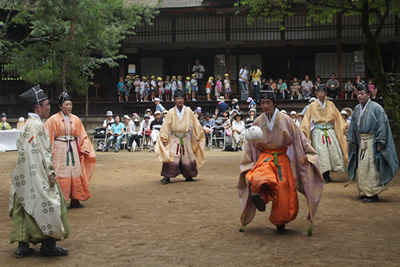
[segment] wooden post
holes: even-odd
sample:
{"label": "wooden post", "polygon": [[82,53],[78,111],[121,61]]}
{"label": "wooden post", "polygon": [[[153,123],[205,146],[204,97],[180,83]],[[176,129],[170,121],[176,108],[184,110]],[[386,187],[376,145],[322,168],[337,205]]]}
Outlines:
{"label": "wooden post", "polygon": [[337,52],[338,60],[338,78],[337,76],[340,86],[340,90],[342,87],[342,44],[339,40],[337,43],[337,48],[338,54]]}

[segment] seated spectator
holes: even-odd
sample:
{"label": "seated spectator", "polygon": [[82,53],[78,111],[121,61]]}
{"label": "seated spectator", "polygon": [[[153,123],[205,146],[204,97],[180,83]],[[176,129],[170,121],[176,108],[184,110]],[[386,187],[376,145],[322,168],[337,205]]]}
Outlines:
{"label": "seated spectator", "polygon": [[241,113],[237,113],[235,116],[233,121],[232,122],[232,146],[234,150],[234,151],[238,151],[240,149],[240,145],[243,141],[245,126],[244,120],[243,122],[242,120],[242,115]]}
{"label": "seated spectator", "polygon": [[301,84],[301,89],[302,97],[303,99],[308,100],[311,96],[313,92],[313,88],[314,86],[312,82],[312,81],[309,80],[309,75],[307,75],[306,74],[304,82],[303,80]]}
{"label": "seated spectator", "polygon": [[369,90],[371,93],[373,99],[377,98],[376,97],[377,92],[377,88],[373,82],[372,84],[372,80],[368,80],[368,86]]}
{"label": "seated spectator", "polygon": [[155,97],[154,102],[156,106],[155,111],[159,111],[160,113],[161,114],[165,109],[161,103],[160,102],[160,98],[156,98]]}
{"label": "seated spectator", "polygon": [[297,112],[295,111],[291,111],[290,116],[292,118],[293,122],[295,122],[296,124],[297,120]]}
{"label": "seated spectator", "polygon": [[154,152],[153,148],[158,138],[159,132],[161,128],[163,122],[160,111],[156,111],[154,114],[154,119],[151,123],[150,125],[151,133],[151,140],[152,142],[150,152]]}
{"label": "seated spectator", "polygon": [[236,98],[234,98],[231,102],[230,110],[236,109],[236,110],[240,111],[239,102],[238,104],[238,99]]}
{"label": "seated spectator", "polygon": [[199,123],[200,123],[202,127],[204,127],[206,119],[205,118],[205,114],[203,113],[197,113],[199,114],[199,118],[197,119],[199,119]]}
{"label": "seated spectator", "polygon": [[299,91],[301,87],[296,77],[295,78],[294,76],[293,81],[290,87],[291,91],[291,100],[293,100],[294,96],[297,95],[298,99],[301,99],[300,93]]}
{"label": "seated spectator", "polygon": [[319,85],[320,85],[321,81],[321,80],[320,76],[317,76],[314,84],[314,91],[316,92]]}
{"label": "seated spectator", "polygon": [[361,81],[361,77],[362,76],[358,75],[357,74],[355,82],[352,85],[353,90],[353,94],[352,99],[354,95],[356,98],[357,96],[357,88],[358,86]]}
{"label": "seated spectator", "polygon": [[328,80],[326,84],[327,90],[328,90],[327,95],[335,99],[338,99],[340,90],[340,85],[338,80],[336,80],[336,76],[335,73],[332,73],[331,75],[331,79]]}
{"label": "seated spectator", "polygon": [[24,117],[20,117],[18,122],[17,125],[17,130],[21,130],[23,128],[25,121]]}
{"label": "seated spectator", "polygon": [[106,116],[107,118],[104,120],[103,125],[104,128],[108,128],[106,129],[109,130],[111,129],[111,126],[114,122],[113,115],[112,111],[107,111]]}
{"label": "seated spectator", "polygon": [[126,147],[128,150],[129,152],[130,148],[129,143],[129,139],[130,139],[132,135],[130,126],[131,122],[131,118],[127,115],[124,115],[123,119],[124,123],[124,132],[123,136],[126,137],[127,142]]}
{"label": "seated spectator", "polygon": [[344,88],[345,98],[346,99],[350,98],[353,99],[353,94],[354,96],[353,91],[352,84],[350,80],[349,79],[347,83],[346,83]]}
{"label": "seated spectator", "polygon": [[223,115],[222,122],[225,129],[226,137],[225,142],[227,143],[231,143],[231,133],[232,135],[231,128],[231,121],[229,117],[229,112],[227,111],[225,111]]}
{"label": "seated spectator", "polygon": [[203,128],[205,133],[206,139],[206,146],[208,146],[210,137],[212,133],[212,127],[214,127],[215,121],[212,117],[211,114],[207,113],[205,115],[205,120]]}
{"label": "seated spectator", "polygon": [[256,118],[255,116],[256,114],[256,110],[254,109],[250,109],[248,113],[249,113],[249,117],[246,120],[246,124],[252,124]]}
{"label": "seated spectator", "polygon": [[288,89],[286,83],[281,79],[283,78],[279,78],[278,81],[277,87],[278,95],[278,99],[283,100],[285,99],[287,94],[288,94]]}
{"label": "seated spectator", "polygon": [[274,89],[275,94],[278,94],[277,89],[277,84],[275,83],[273,78],[271,77],[268,82],[268,84],[272,89],[273,91]]}
{"label": "seated spectator", "polygon": [[162,113],[162,119],[165,119],[166,115],[167,117],[168,112],[167,108],[166,110],[165,108],[164,111]]}
{"label": "seated spectator", "polygon": [[7,117],[5,113],[3,113],[1,114],[1,118],[0,129],[3,130],[10,130],[12,129],[10,125],[7,121]]}
{"label": "seated spectator", "polygon": [[[140,140],[143,136],[141,132],[141,128],[140,117],[136,114],[135,113],[132,117],[132,119],[129,124],[131,135],[132,136],[128,137],[128,147],[130,148],[129,152],[135,151],[139,151],[140,149]],[[135,141],[135,144],[132,142]]]}
{"label": "seated spectator", "polygon": [[146,109],[145,114],[147,114],[149,117],[150,124],[154,119],[153,114],[151,109]]}
{"label": "seated spectator", "polygon": [[297,117],[296,124],[299,128],[300,127],[302,120],[304,116],[305,115],[301,112],[299,112],[298,114],[297,112]]}
{"label": "seated spectator", "polygon": [[150,127],[151,123],[149,114],[146,113],[144,116],[144,119],[141,124],[141,129],[140,131],[144,138],[143,148],[150,148],[151,128],[150,130]]}
{"label": "seated spectator", "polygon": [[251,109],[255,109],[256,111],[256,103],[250,96],[247,100],[248,104],[249,102],[248,108]]}
{"label": "seated spectator", "polygon": [[107,152],[110,146],[110,143],[115,140],[116,140],[116,143],[114,152],[118,153],[119,151],[119,147],[122,139],[124,135],[124,124],[120,122],[120,117],[118,116],[115,117],[115,121],[111,126],[111,135],[108,139],[106,145],[106,146],[103,150],[103,152]]}

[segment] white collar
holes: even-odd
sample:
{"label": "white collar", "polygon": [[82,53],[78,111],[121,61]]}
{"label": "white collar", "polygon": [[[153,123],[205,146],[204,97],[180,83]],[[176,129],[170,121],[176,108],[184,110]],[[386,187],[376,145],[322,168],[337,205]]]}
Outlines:
{"label": "white collar", "polygon": [[277,113],[279,112],[277,108],[275,108],[274,113],[271,118],[271,121],[269,120],[267,115],[266,114],[265,112],[264,115],[266,122],[266,127],[268,127],[271,132],[273,128],[273,127],[276,117]]}
{"label": "white collar", "polygon": [[30,116],[35,117],[39,119],[41,119],[38,114],[34,113],[30,113],[29,111],[28,116]]}
{"label": "white collar", "polygon": [[362,104],[360,104],[360,115],[358,120],[358,124],[360,127],[361,119],[362,117],[369,103],[370,103],[370,99],[368,99],[367,103],[366,103],[363,108]]}
{"label": "white collar", "polygon": [[179,110],[175,105],[175,109],[180,120],[182,120],[184,113],[185,109],[185,105],[183,106],[181,111],[179,111]]}
{"label": "white collar", "polygon": [[324,108],[325,110],[326,102],[327,102],[325,98],[325,100],[323,104],[318,98],[317,100],[321,106],[323,110]]}

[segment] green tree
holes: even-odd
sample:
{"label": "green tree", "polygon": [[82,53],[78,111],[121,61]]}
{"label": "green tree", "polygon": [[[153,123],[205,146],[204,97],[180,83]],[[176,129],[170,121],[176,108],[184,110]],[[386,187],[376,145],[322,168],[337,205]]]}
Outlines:
{"label": "green tree", "polygon": [[[384,70],[380,49],[378,41],[385,23],[390,14],[400,16],[400,1],[396,0],[297,0],[241,0],[236,2],[235,6],[247,6],[249,11],[248,18],[249,23],[260,17],[269,22],[280,22],[281,29],[285,28],[283,24],[285,17],[294,15],[294,6],[298,7],[302,5],[308,9],[307,21],[313,20],[323,23],[330,23],[336,14],[342,14],[346,16],[360,16],[360,24],[366,41],[363,47],[364,55],[367,65],[374,77],[378,87],[383,96],[384,102],[384,107],[389,119],[396,145],[397,153],[400,154],[400,90],[399,86],[390,86],[387,75]],[[372,27],[373,22],[377,24],[377,27]],[[400,59],[399,61],[399,71],[400,69]]]}
{"label": "green tree", "polygon": [[[149,23],[159,13],[155,7],[138,4],[127,4],[122,0],[104,0],[100,1],[84,0],[0,0],[0,7],[8,12],[3,27],[0,31],[0,36],[5,36],[12,25],[26,25],[31,30],[22,40],[9,40],[2,38],[2,43],[0,43],[1,57],[11,61],[11,66],[18,70],[22,77],[28,82],[33,84],[37,83],[54,84],[64,91],[74,91],[80,94],[86,93],[86,104],[88,108],[88,89],[95,69],[106,63],[110,67],[118,66],[117,60],[125,57],[119,54],[119,49],[123,40],[127,34],[133,34],[136,26],[145,23]],[[87,107],[85,118],[89,112]]]}

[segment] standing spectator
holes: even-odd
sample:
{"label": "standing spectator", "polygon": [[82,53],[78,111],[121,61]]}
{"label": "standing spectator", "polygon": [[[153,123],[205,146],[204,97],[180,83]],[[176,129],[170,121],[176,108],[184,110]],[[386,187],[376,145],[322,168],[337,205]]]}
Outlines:
{"label": "standing spectator", "polygon": [[206,87],[207,99],[208,101],[212,101],[211,96],[210,98],[212,88],[214,84],[213,83],[213,78],[214,77],[210,76],[207,83]]}
{"label": "standing spectator", "polygon": [[28,119],[23,129],[23,133],[18,136],[17,146],[19,154],[17,163],[11,174],[11,187],[9,209],[10,215],[12,219],[10,239],[10,243],[19,242],[18,247],[14,254],[16,258],[21,258],[27,256],[35,250],[29,247],[29,243],[37,244],[42,243],[40,250],[40,256],[64,256],[68,255],[68,250],[62,247],[56,246],[56,241],[68,238],[69,234],[68,218],[65,200],[55,176],[51,153],[51,142],[42,120],[48,118],[50,113],[50,104],[47,97],[38,85],[18,96],[23,104],[29,107]]}
{"label": "standing spectator", "polygon": [[142,80],[140,83],[140,101],[143,102],[145,97],[146,85],[147,78],[144,76],[143,75]]}
{"label": "standing spectator", "polygon": [[119,102],[123,102],[124,96],[124,91],[125,89],[123,76],[122,78],[121,76],[117,85],[117,89],[119,98]]}
{"label": "standing spectator", "polygon": [[132,86],[131,82],[131,78],[128,74],[128,76],[126,76],[126,78],[124,82],[124,87],[125,101],[128,102],[130,93]]}
{"label": "standing spectator", "polygon": [[155,97],[155,93],[157,90],[157,85],[156,78],[153,74],[153,76],[151,76],[150,88],[151,94],[151,101],[153,102]]}
{"label": "standing spectator", "polygon": [[150,124],[151,135],[150,135],[152,143],[151,144],[151,148],[149,152],[154,152],[154,150],[153,148],[158,138],[159,132],[163,123],[162,117],[160,111],[156,111],[154,114],[154,118],[155,118]]}
{"label": "standing spectator", "polygon": [[171,87],[170,76],[166,76],[166,79],[164,83],[164,89],[165,99],[166,101],[170,101]]}
{"label": "standing spectator", "polygon": [[320,160],[321,170],[325,183],[331,182],[330,171],[339,172],[344,172],[348,161],[347,146],[346,138],[343,134],[347,125],[342,119],[339,111],[336,107],[333,102],[326,99],[327,89],[324,84],[320,84],[317,90],[317,95],[318,99],[309,105],[301,124],[301,129],[314,148],[317,152]]}
{"label": "standing spectator", "polygon": [[160,100],[159,98],[155,98],[154,101],[154,102],[156,106],[155,111],[159,111],[161,114],[165,109],[161,103],[160,104]]}
{"label": "standing spectator", "polygon": [[127,150],[130,151],[131,147],[130,146],[129,141],[132,137],[131,124],[133,123],[131,119],[128,115],[124,115],[123,119],[125,128],[124,137],[125,137],[127,142],[126,145]]}
{"label": "standing spectator", "polygon": [[172,101],[174,101],[174,97],[176,89],[178,88],[178,84],[176,78],[176,76],[172,76],[171,85],[172,95],[171,93]]}
{"label": "standing spectator", "polygon": [[106,146],[103,150],[103,152],[107,152],[109,148],[112,141],[116,139],[116,143],[114,152],[118,153],[120,144],[123,137],[124,131],[124,125],[121,121],[120,123],[120,117],[118,116],[115,117],[115,121],[111,126],[111,135],[108,139],[106,145]]}
{"label": "standing spectator", "polygon": [[179,89],[183,91],[184,91],[182,79],[182,76],[179,75],[177,78],[178,78],[177,83],[177,89]]}
{"label": "standing spectator", "polygon": [[223,114],[225,111],[229,111],[229,107],[228,104],[225,103],[225,100],[223,96],[220,96],[219,99],[219,101],[216,107],[215,114],[215,118],[217,119],[223,116]]}
{"label": "standing spectator", "polygon": [[388,183],[392,180],[398,169],[399,165],[393,138],[387,116],[383,108],[377,103],[370,100],[371,95],[370,91],[362,81],[357,88],[357,97],[360,104],[356,106],[347,134],[347,138],[349,149],[349,156],[348,173],[352,181],[357,180],[358,186],[358,198],[366,203],[374,202],[379,200],[378,196],[386,187]]}
{"label": "standing spectator", "polygon": [[277,89],[278,93],[279,91],[278,95],[278,99],[283,100],[285,99],[287,92],[288,94],[288,89],[286,83],[281,79],[283,78],[279,78],[278,80]]}
{"label": "standing spectator", "polygon": [[261,81],[261,77],[262,73],[261,72],[257,67],[256,65],[252,65],[252,67],[250,73],[252,77],[252,83],[251,81],[252,87],[252,95],[253,99],[257,102],[259,102],[260,98]]}
{"label": "standing spectator", "polygon": [[340,90],[340,85],[338,80],[336,80],[336,76],[335,73],[332,73],[331,75],[331,79],[328,80],[326,84],[328,91],[327,95],[329,96],[333,96],[333,98],[338,99]]}
{"label": "standing spectator", "polygon": [[295,77],[294,76],[293,81],[290,87],[292,95],[291,93],[291,100],[293,100],[293,98],[296,94],[299,100],[301,97],[300,98],[300,93],[299,91],[301,87],[297,79],[297,77]]}
{"label": "standing spectator", "polygon": [[152,121],[148,113],[144,114],[144,119],[141,124],[141,128],[140,133],[144,136],[143,147],[146,148],[150,148],[150,144],[151,128],[150,130],[151,121]]}
{"label": "standing spectator", "polygon": [[195,78],[196,75],[194,74],[192,74],[192,78],[190,82],[191,84],[192,97],[192,101],[197,101],[196,98],[196,94],[198,90],[198,83],[196,79]]}
{"label": "standing spectator", "polygon": [[185,85],[186,101],[189,101],[191,98],[191,80],[189,76],[187,76],[186,79]]}
{"label": "standing spectator", "polygon": [[352,84],[350,80],[348,80],[348,81],[345,85],[344,89],[345,93],[345,99],[351,98],[352,100],[353,98],[353,91]]}
{"label": "standing spectator", "polygon": [[217,77],[217,79],[215,87],[215,95],[217,102],[221,94],[222,90],[222,84],[223,86],[222,78],[219,74]]}
{"label": "standing spectator", "polygon": [[241,91],[241,100],[244,101],[247,99],[248,95],[248,84],[249,74],[248,65],[246,64],[240,69],[239,74],[239,84]]}
{"label": "standing spectator", "polygon": [[192,182],[196,180],[192,178],[197,176],[198,171],[197,169],[203,167],[205,160],[204,152],[205,148],[204,144],[205,139],[203,130],[198,120],[190,109],[184,106],[184,95],[181,90],[177,90],[175,97],[175,107],[171,108],[166,118],[160,131],[158,139],[155,147],[155,151],[159,160],[163,163],[161,174],[164,178],[160,182],[164,184],[170,183],[170,179],[182,174],[187,182]]}
{"label": "standing spectator", "polygon": [[164,87],[164,83],[162,78],[160,77],[157,78],[158,82],[157,84],[158,86],[158,98],[161,100],[159,101],[163,101]]}
{"label": "standing spectator", "polygon": [[230,97],[231,87],[231,80],[230,82],[229,74],[225,74],[224,86],[225,88],[225,98],[226,100],[230,100],[229,97]]}
{"label": "standing spectator", "polygon": [[202,92],[202,86],[203,74],[205,73],[205,69],[203,65],[201,65],[199,59],[195,60],[195,65],[193,66],[192,71],[195,75],[196,81],[197,79],[198,91],[200,95]]}
{"label": "standing spectator", "polygon": [[82,123],[80,118],[72,114],[72,102],[70,97],[66,92],[62,92],[59,98],[59,105],[60,111],[52,116],[46,121],[45,126],[49,134],[52,145],[52,156],[55,173],[61,189],[66,200],[71,199],[70,208],[81,208],[85,207],[80,202],[90,198],[90,193],[88,187],[90,181],[93,174],[96,162],[96,156],[90,140]]}
{"label": "standing spectator", "polygon": [[303,99],[308,100],[310,98],[313,91],[313,88],[314,86],[311,80],[309,80],[309,75],[307,75],[306,74],[304,82],[303,80],[301,84],[302,95]]}
{"label": "standing spectator", "polygon": [[2,113],[1,116],[1,130],[10,130],[12,129],[10,125],[7,121],[7,117],[5,113]]}
{"label": "standing spectator", "polygon": [[148,98],[150,94],[150,87],[149,78],[143,77],[144,81],[145,79],[144,84],[144,100],[145,102],[149,102]]}
{"label": "standing spectator", "polygon": [[135,77],[134,85],[133,83],[135,89],[136,97],[136,101],[139,102],[140,100],[140,90],[141,84],[140,77],[141,76],[137,75]]}

